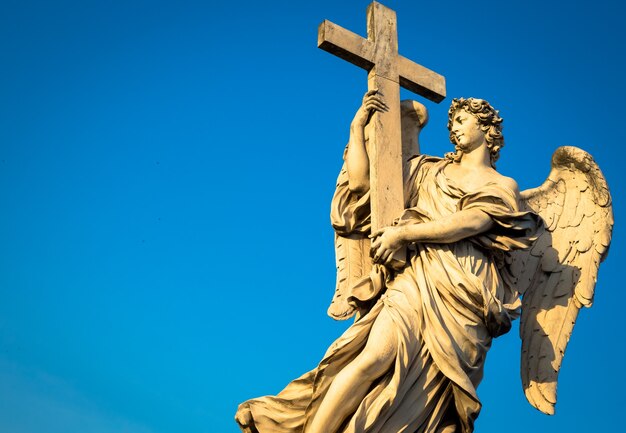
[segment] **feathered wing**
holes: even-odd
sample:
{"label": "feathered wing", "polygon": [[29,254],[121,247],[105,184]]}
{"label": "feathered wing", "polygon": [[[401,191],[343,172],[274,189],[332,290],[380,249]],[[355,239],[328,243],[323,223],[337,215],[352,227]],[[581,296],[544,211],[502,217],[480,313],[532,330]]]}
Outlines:
{"label": "feathered wing", "polygon": [[545,229],[530,249],[511,253],[510,267],[518,289],[523,294],[520,332],[522,341],[521,372],[523,386],[527,399],[534,407],[547,414],[553,414],[556,401],[557,380],[565,350],[573,329],[579,310],[592,305],[599,264],[607,255],[612,234],[613,220],[611,198],[605,178],[591,156],[583,150],[573,147],[559,147],[553,155],[550,175],[540,187],[521,192],[522,204],[542,217],[545,223]]}
{"label": "feathered wing", "polygon": [[355,315],[357,309],[347,302],[351,288],[361,279],[371,271],[373,263],[369,255],[370,247],[370,240],[367,236],[370,232],[370,217],[369,194],[360,195],[350,191],[347,171],[345,163],[338,176],[336,188],[331,204],[331,223],[335,231],[335,245],[337,278],[333,298],[327,312],[329,316],[336,320],[345,320]]}
{"label": "feathered wing", "polygon": [[336,233],[335,238],[336,264],[337,272],[336,286],[333,298],[327,312],[327,314],[336,320],[345,320],[353,316],[356,312],[356,308],[348,303],[348,299],[351,288],[364,278],[368,276],[373,266],[373,262],[369,254],[371,241],[367,236],[358,234],[349,236],[342,236]]}

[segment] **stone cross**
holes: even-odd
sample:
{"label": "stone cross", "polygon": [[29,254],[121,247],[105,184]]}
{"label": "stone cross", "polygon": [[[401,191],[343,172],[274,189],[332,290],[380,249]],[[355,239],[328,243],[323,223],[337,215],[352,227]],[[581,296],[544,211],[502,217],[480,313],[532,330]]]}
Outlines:
{"label": "stone cross", "polygon": [[378,89],[390,109],[386,112],[376,112],[370,121],[369,151],[370,165],[370,194],[372,231],[391,224],[404,211],[400,97],[400,86],[429,99],[435,102],[441,102],[445,97],[445,78],[438,74],[398,54],[396,15],[394,11],[376,2],[372,2],[367,9],[367,39],[325,20],[320,25],[318,31],[318,47],[323,49],[368,71],[368,90]]}

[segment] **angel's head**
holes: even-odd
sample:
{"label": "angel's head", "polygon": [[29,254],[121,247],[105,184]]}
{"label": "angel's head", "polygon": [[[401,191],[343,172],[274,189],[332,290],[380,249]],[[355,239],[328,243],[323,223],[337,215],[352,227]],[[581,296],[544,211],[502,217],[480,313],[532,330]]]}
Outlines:
{"label": "angel's head", "polygon": [[477,120],[479,128],[484,134],[487,147],[489,148],[491,165],[495,168],[495,163],[499,157],[500,150],[504,145],[504,139],[502,133],[502,123],[503,119],[499,116],[499,112],[492,107],[487,101],[481,99],[471,98],[459,98],[452,101],[448,114],[448,128],[450,132],[450,140],[455,146],[455,152],[447,153],[445,157],[454,161],[459,161],[463,153],[462,149],[458,145],[456,134],[451,130],[456,113],[462,110],[470,114]]}

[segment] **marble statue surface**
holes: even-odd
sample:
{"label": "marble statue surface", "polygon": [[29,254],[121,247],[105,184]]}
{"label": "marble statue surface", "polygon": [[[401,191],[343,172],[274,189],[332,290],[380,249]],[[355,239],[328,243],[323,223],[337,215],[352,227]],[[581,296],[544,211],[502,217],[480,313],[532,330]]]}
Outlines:
{"label": "marble statue surface", "polygon": [[[544,413],[554,414],[558,372],[579,311],[592,305],[599,266],[608,253],[613,225],[611,195],[601,171],[588,153],[575,147],[560,147],[553,153],[551,173],[540,187],[520,192],[516,181],[497,172],[496,163],[504,146],[501,116],[487,101],[475,98],[454,98],[449,109],[447,126],[453,150],[441,158],[420,154],[418,135],[429,119],[425,106],[416,101],[399,101],[395,88],[379,89],[376,85],[385,80],[370,71],[369,88],[350,126],[350,136],[331,206],[331,222],[335,232],[337,283],[328,314],[338,320],[354,318],[353,324],[332,344],[316,367],[288,384],[279,394],[251,399],[240,405],[235,418],[244,433],[321,433],[472,432],[482,406],[475,391],[482,378],[485,359],[493,339],[509,331],[513,320],[520,318],[522,386],[529,403]],[[393,17],[381,4],[372,3],[367,17],[380,13]],[[381,156],[387,146],[396,146],[394,157]],[[387,188],[387,182],[399,182],[401,189]],[[425,96],[441,100],[427,91]],[[386,123],[390,113],[397,117]],[[437,95],[445,95],[445,85]]]}

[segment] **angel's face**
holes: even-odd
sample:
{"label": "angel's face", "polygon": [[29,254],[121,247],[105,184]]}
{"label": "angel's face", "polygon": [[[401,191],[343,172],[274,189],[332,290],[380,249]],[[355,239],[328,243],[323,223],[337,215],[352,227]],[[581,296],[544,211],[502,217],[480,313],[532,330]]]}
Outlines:
{"label": "angel's face", "polygon": [[475,149],[484,143],[485,143],[485,134],[482,130],[476,117],[465,110],[461,109],[456,112],[454,116],[451,130],[454,136],[457,145],[459,149],[465,152],[469,152]]}

